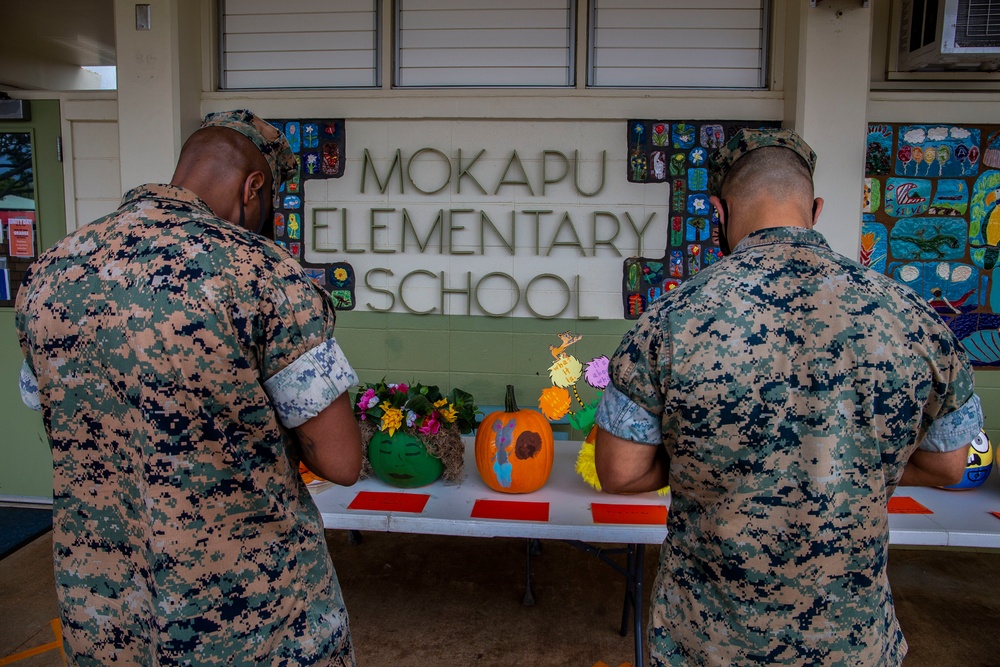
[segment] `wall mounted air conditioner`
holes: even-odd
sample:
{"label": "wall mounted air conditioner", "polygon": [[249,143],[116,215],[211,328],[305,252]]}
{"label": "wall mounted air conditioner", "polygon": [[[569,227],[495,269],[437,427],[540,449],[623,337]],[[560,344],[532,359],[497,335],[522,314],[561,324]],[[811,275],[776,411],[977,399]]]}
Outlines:
{"label": "wall mounted air conditioner", "polygon": [[899,38],[897,71],[911,71],[931,69],[997,71],[1000,67],[1000,0],[899,0],[895,5],[898,14]]}

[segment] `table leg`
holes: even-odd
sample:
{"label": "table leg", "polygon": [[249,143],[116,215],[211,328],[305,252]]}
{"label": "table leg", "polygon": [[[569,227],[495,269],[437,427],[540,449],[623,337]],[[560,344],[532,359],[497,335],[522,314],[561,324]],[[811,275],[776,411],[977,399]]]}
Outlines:
{"label": "table leg", "polygon": [[624,599],[623,603],[622,620],[619,633],[622,637],[627,636],[630,627],[628,627],[630,614],[634,606],[634,585],[633,585],[635,574],[635,552],[634,545],[629,544],[627,548],[627,563],[625,572],[626,584]]}
{"label": "table leg", "polygon": [[535,603],[532,587],[532,565],[531,560],[533,553],[540,553],[540,544],[538,540],[537,539],[526,539],[526,580],[525,593],[522,602],[522,606],[533,606]]}
{"label": "table leg", "polygon": [[632,593],[635,652],[635,660],[634,667],[643,667],[643,653],[644,639],[642,618],[643,587],[645,544],[633,544],[634,556],[630,560],[633,565],[633,569],[631,578],[633,583],[632,588]]}

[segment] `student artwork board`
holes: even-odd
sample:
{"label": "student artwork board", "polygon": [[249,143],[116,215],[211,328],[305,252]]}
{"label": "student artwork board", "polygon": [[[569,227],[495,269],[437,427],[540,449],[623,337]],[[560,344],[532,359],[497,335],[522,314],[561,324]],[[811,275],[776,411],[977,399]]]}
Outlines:
{"label": "student artwork board", "polygon": [[886,123],[868,125],[860,263],[914,289],[938,312],[961,341],[974,367],[983,369],[1000,368],[1000,289],[998,268],[1000,248],[1000,125],[898,124]]}

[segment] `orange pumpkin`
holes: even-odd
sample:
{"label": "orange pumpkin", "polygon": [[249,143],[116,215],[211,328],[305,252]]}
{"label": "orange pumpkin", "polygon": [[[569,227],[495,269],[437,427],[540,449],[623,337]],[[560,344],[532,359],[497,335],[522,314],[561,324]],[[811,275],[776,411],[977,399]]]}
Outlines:
{"label": "orange pumpkin", "polygon": [[533,410],[520,410],[517,406],[512,385],[507,385],[504,409],[485,416],[477,430],[475,448],[477,468],[482,479],[493,490],[508,493],[528,493],[538,490],[547,482],[552,468],[554,452],[554,440],[551,425],[542,414]]}

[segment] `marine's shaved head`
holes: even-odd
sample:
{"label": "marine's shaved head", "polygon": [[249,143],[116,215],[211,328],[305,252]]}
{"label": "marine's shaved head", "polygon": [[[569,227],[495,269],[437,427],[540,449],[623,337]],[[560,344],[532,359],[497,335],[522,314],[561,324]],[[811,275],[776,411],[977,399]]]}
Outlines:
{"label": "marine's shaved head", "polygon": [[755,207],[763,200],[791,203],[801,206],[804,211],[810,211],[814,195],[812,176],[806,163],[791,150],[781,147],[764,147],[748,152],[735,163],[723,182],[723,198],[727,200],[740,200],[745,207]]}
{"label": "marine's shaved head", "polygon": [[719,215],[719,225],[715,228],[721,250],[727,255],[746,236],[758,230],[780,226],[793,226],[813,228],[823,207],[823,199],[814,197],[814,188],[810,166],[796,151],[783,146],[755,147],[736,159],[725,175],[719,188],[720,195],[709,198]]}
{"label": "marine's shaved head", "polygon": [[251,140],[233,129],[217,126],[208,126],[198,130],[190,136],[183,146],[171,183],[192,191],[208,204],[217,215],[236,224],[241,224],[240,206],[259,196],[265,201],[257,201],[257,215],[263,217],[265,213],[262,207],[266,207],[272,192],[271,171],[267,161]]}
{"label": "marine's shaved head", "polygon": [[192,134],[184,144],[174,174],[174,179],[205,178],[217,179],[224,174],[242,181],[253,171],[261,171],[270,178],[270,169],[264,157],[250,140],[238,132],[224,127],[211,126],[200,129]]}

